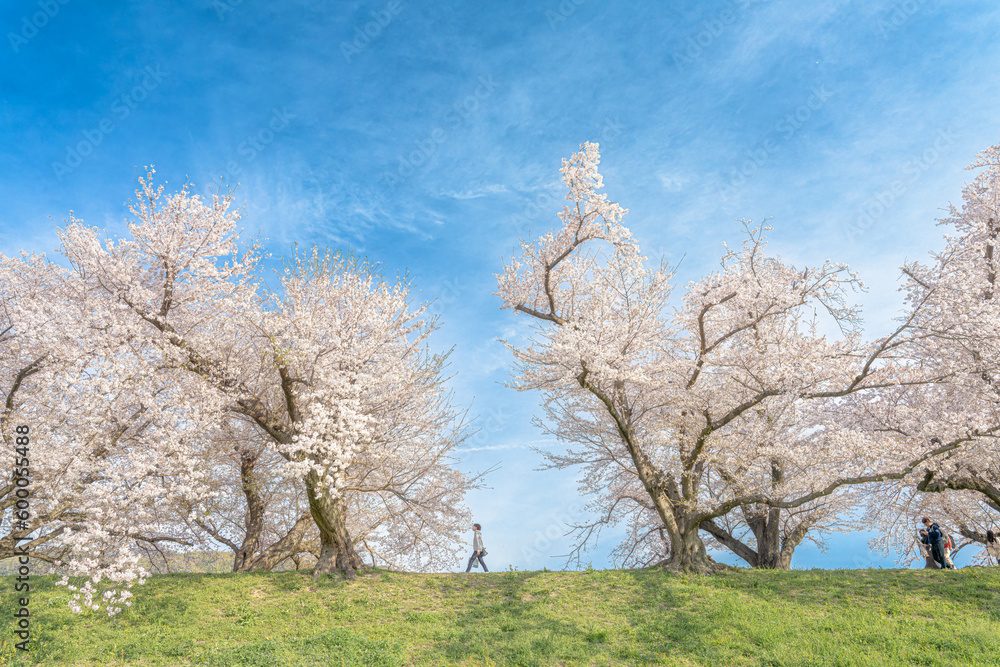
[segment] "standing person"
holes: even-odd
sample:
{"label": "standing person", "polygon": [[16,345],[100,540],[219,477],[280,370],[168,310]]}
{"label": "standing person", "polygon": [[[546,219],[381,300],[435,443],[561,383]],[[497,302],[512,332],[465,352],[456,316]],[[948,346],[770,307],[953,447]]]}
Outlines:
{"label": "standing person", "polygon": [[948,568],[944,556],[944,545],[943,534],[938,524],[932,522],[929,517],[923,517],[922,521],[928,532],[927,538],[929,543],[934,560],[943,568]]}
{"label": "standing person", "polygon": [[482,566],[484,573],[489,571],[483,559],[487,552],[483,547],[481,532],[481,525],[477,523],[473,524],[474,531],[473,540],[473,553],[468,562],[466,573],[470,572],[474,563],[478,558],[478,563]]}
{"label": "standing person", "polygon": [[943,555],[946,566],[950,569],[956,569],[954,564],[951,558],[951,554],[954,548],[954,542],[951,534],[945,533],[942,530],[944,543],[943,548]]}
{"label": "standing person", "polygon": [[988,530],[986,534],[986,541],[987,563],[988,565],[990,554],[997,561],[997,565],[1000,565],[1000,540],[994,530]]}
{"label": "standing person", "polygon": [[921,553],[925,558],[925,569],[939,569],[939,567],[933,558],[928,537],[928,531],[921,528],[918,532]]}

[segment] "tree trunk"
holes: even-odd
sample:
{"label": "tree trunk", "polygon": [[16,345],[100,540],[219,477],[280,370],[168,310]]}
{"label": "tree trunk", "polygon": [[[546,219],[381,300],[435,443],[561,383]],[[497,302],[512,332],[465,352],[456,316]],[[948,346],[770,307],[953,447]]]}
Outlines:
{"label": "tree trunk", "polygon": [[667,558],[654,565],[654,567],[662,567],[678,573],[706,573],[725,568],[709,557],[700,535],[700,521],[697,513],[686,510],[681,502],[675,501],[669,496],[664,484],[655,484],[651,481],[658,476],[653,470],[646,457],[633,454],[637,469],[658,513],[669,538],[670,552]]}
{"label": "tree trunk", "polygon": [[713,520],[705,520],[699,527],[712,535],[717,541],[726,547],[733,553],[743,560],[752,568],[757,568],[759,561],[757,552],[742,542],[738,540],[720,526]]}
{"label": "tree trunk", "polygon": [[[756,518],[756,525],[751,522],[751,527],[754,531],[757,542],[757,549],[759,556],[757,568],[765,569],[790,569],[791,553],[800,539],[786,551],[781,539],[781,509],[772,507],[760,508]],[[784,479],[784,471],[780,461],[776,459],[771,459],[771,487],[772,493]]]}
{"label": "tree trunk", "polygon": [[[752,567],[763,569],[788,569],[790,562],[790,555],[784,560],[788,563],[782,568],[782,550],[780,528],[780,510],[776,508],[766,508],[753,515],[748,509],[744,508],[745,517],[756,539],[757,547],[757,561]],[[753,510],[761,509],[754,506]]]}
{"label": "tree trunk", "polygon": [[346,524],[346,502],[342,496],[334,496],[329,489],[321,488],[319,476],[314,472],[310,472],[305,479],[311,514],[319,530],[321,547],[318,561],[314,569],[314,578],[337,571],[349,579],[355,578],[356,572],[364,567],[361,559],[354,549]]}
{"label": "tree trunk", "polygon": [[[761,560],[761,567],[769,569],[787,569],[789,558],[782,559],[781,538],[781,524],[780,509],[770,508],[767,515],[766,527],[764,533],[764,542],[765,548]],[[786,563],[785,568],[781,568],[783,560]]]}
{"label": "tree trunk", "polygon": [[639,445],[633,425],[631,409],[625,404],[620,411],[611,396],[587,379],[589,374],[585,363],[581,362],[583,370],[577,377],[580,386],[594,395],[605,405],[633,462],[638,477],[652,501],[669,537],[670,551],[668,558],[654,565],[679,572],[705,572],[717,570],[721,567],[709,558],[699,534],[699,522],[695,513],[685,509],[693,501],[701,469],[695,469],[694,462],[685,472],[681,489],[657,467]]}
{"label": "tree trunk", "polygon": [[669,506],[664,496],[655,499],[669,537],[670,551],[668,558],[656,565],[680,573],[692,573],[701,574],[717,571],[726,568],[710,558],[699,533],[700,525],[695,522],[695,515],[675,506]]}
{"label": "tree trunk", "polygon": [[802,519],[782,540],[781,551],[778,562],[779,568],[789,570],[791,561],[795,549],[802,541],[812,526],[816,524],[820,519],[818,516],[811,516]]}
{"label": "tree trunk", "polygon": [[247,502],[247,509],[244,538],[240,547],[235,553],[232,572],[246,572],[251,570],[251,562],[259,544],[264,525],[266,505],[259,491],[259,485],[255,472],[255,468],[259,455],[250,449],[237,447],[240,457],[240,468],[241,486]]}
{"label": "tree trunk", "polygon": [[805,518],[786,535],[782,536],[781,529],[781,509],[771,508],[768,513],[765,521],[766,525],[758,539],[758,550],[760,557],[757,567],[764,569],[774,569],[789,570],[794,552],[816,520],[812,518]]}
{"label": "tree trunk", "polygon": [[803,519],[789,534],[782,536],[780,509],[770,508],[764,513],[754,512],[749,508],[744,508],[744,518],[754,535],[757,547],[756,551],[734,537],[712,520],[702,521],[701,528],[713,536],[717,541],[743,560],[752,568],[789,570],[793,554],[795,550],[816,520],[812,518]]}
{"label": "tree trunk", "polygon": [[708,555],[697,529],[678,534],[676,538],[671,536],[671,554],[662,566],[672,571],[683,573],[705,573],[717,571],[720,567]]}
{"label": "tree trunk", "polygon": [[[789,570],[794,550],[801,542],[817,519],[807,516],[786,535],[782,535],[782,508],[758,505],[749,505],[740,507],[745,521],[754,535],[756,543],[756,552],[743,544],[711,522],[703,527],[737,555],[744,559],[752,568]],[[774,491],[784,480],[784,471],[781,462],[775,458],[771,460],[771,487]]]}
{"label": "tree trunk", "polygon": [[252,558],[248,563],[247,571],[262,572],[269,572],[285,560],[292,559],[299,570],[298,554],[302,553],[301,543],[306,533],[313,522],[311,514],[303,514],[285,536]]}

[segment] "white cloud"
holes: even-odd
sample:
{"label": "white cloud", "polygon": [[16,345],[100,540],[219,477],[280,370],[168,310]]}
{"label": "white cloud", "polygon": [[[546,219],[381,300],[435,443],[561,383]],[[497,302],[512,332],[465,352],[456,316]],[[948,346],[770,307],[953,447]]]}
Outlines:
{"label": "white cloud", "polygon": [[508,193],[508,189],[505,185],[499,184],[490,184],[471,188],[463,191],[443,191],[439,194],[443,196],[462,200],[479,198],[493,194]]}
{"label": "white cloud", "polygon": [[674,173],[660,172],[657,175],[661,182],[664,189],[670,192],[679,192],[691,181],[688,177]]}

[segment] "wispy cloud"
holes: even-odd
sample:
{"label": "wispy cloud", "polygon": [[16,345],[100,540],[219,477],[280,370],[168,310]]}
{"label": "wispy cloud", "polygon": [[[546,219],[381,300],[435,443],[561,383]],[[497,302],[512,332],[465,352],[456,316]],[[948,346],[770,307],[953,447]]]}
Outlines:
{"label": "wispy cloud", "polygon": [[474,199],[500,193],[506,193],[510,191],[507,186],[500,184],[489,184],[461,191],[445,191],[441,192],[441,196],[457,199]]}

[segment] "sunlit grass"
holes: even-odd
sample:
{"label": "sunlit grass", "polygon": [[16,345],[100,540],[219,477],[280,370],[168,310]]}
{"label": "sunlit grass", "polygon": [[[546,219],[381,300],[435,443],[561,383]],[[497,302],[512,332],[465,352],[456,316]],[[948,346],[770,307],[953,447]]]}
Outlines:
{"label": "sunlit grass", "polygon": [[[330,578],[315,583],[307,573],[169,575],[156,577],[138,591],[136,605],[118,618],[72,614],[66,607],[67,591],[52,584],[54,578],[37,578],[31,604],[34,645],[29,656],[16,651],[9,613],[0,624],[0,664],[43,665],[568,665],[1000,665],[1000,569],[970,568],[952,572],[913,570],[798,571],[786,572],[739,571],[701,577],[684,577],[653,571],[519,572],[480,574],[410,574],[380,571],[350,583]],[[13,609],[13,581],[3,578],[3,609]]]}

